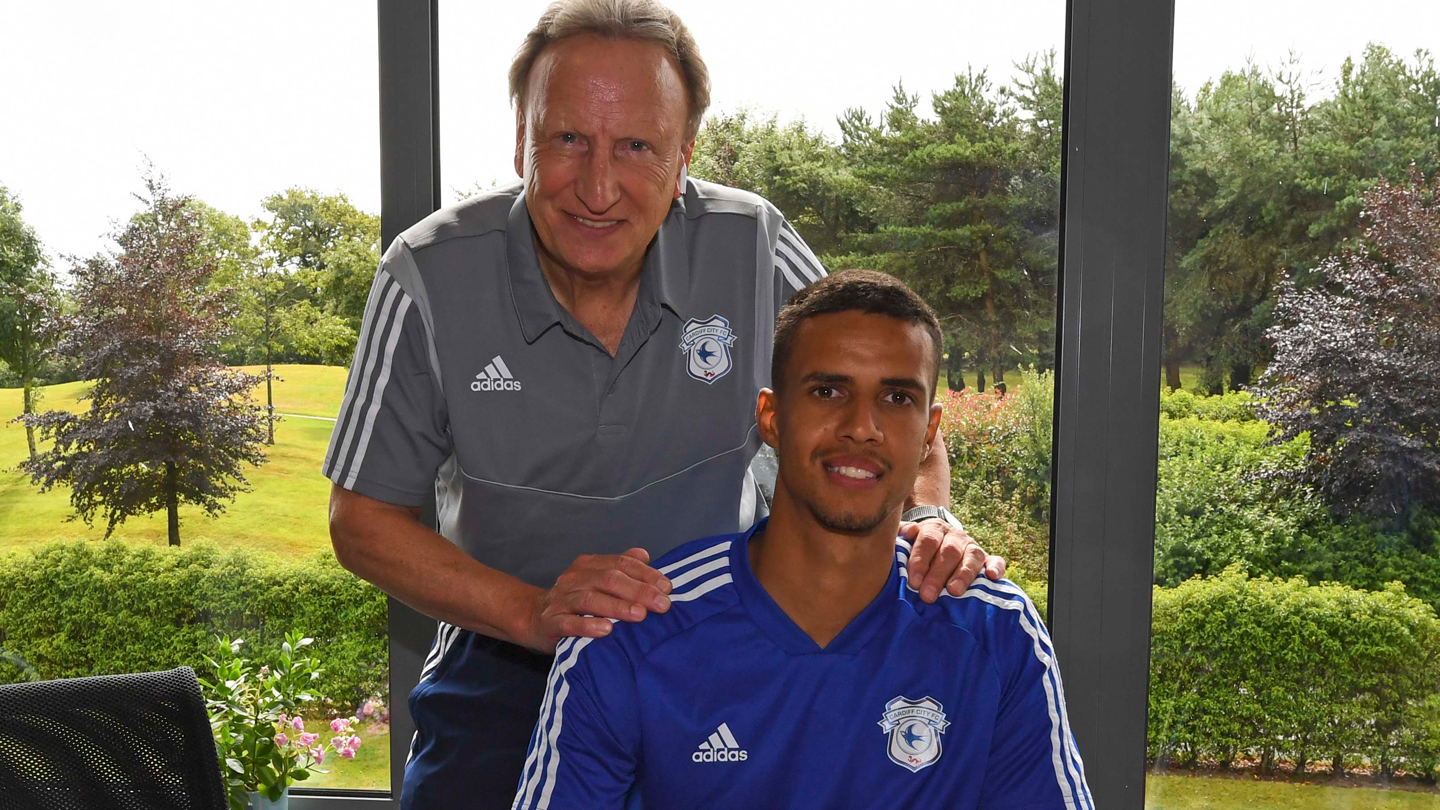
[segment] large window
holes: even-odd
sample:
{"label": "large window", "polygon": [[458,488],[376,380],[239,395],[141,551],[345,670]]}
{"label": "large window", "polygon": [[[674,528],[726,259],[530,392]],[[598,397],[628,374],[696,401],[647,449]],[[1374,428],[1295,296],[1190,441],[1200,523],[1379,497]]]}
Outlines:
{"label": "large window", "polygon": [[1433,5],[1392,0],[1367,4],[1363,15],[1341,3],[1215,4],[1179,0],[1176,5],[1175,88],[1172,116],[1149,716],[1147,806],[1156,810],[1202,807],[1440,807],[1435,781],[1440,760],[1440,504],[1435,467],[1440,445],[1433,405],[1440,396],[1440,198],[1440,73],[1427,49],[1439,44],[1440,16]]}
{"label": "large window", "polygon": [[[324,669],[303,722],[318,733],[332,716],[361,715],[362,744],[353,762],[334,757],[306,785],[319,788],[390,789],[385,596],[339,567],[330,551],[326,509],[330,484],[319,473],[379,249],[379,151],[375,6],[268,2],[229,6],[147,2],[76,7],[7,5],[0,67],[6,75],[6,126],[0,129],[0,199],[6,224],[5,279],[27,289],[26,313],[50,312],[59,331],[49,338],[7,331],[0,394],[0,676],[9,682],[192,666],[205,678],[216,634],[244,639],[242,653],[272,664],[288,630],[314,637],[313,651]],[[10,421],[26,410],[91,415],[97,389],[109,397],[67,455],[94,462],[93,472],[54,475],[63,464],[46,432]],[[144,415],[200,390],[221,391],[235,373],[253,375],[233,402],[258,406],[259,412],[214,406],[185,430]],[[145,318],[103,320],[86,305],[102,302]],[[0,318],[15,317],[15,286],[0,293]],[[174,341],[194,338],[201,356],[180,359]],[[165,388],[182,371],[198,388],[177,393]],[[105,351],[136,352],[134,362],[106,364]],[[229,459],[244,479],[206,473]],[[208,513],[203,493],[232,488]],[[174,247],[167,255],[145,254],[155,243]],[[31,473],[55,485],[40,494]],[[273,403],[273,434],[263,420]],[[78,508],[93,521],[70,521]]]}

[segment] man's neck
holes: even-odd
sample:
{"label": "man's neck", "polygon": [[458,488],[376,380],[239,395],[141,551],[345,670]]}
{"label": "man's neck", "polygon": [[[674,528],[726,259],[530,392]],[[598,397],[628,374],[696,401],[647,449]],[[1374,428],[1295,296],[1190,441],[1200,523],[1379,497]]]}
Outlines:
{"label": "man's neck", "polygon": [[779,486],[766,529],[752,539],[748,551],[750,564],[760,584],[795,624],[823,649],[882,592],[895,562],[895,540],[899,525],[899,509],[873,530],[860,535],[832,532],[819,524],[808,509],[791,501]]}
{"label": "man's neck", "polygon": [[551,256],[535,237],[538,259],[542,272],[557,302],[598,339],[612,355],[616,353],[636,302],[644,262],[606,274],[582,274],[567,268]]}

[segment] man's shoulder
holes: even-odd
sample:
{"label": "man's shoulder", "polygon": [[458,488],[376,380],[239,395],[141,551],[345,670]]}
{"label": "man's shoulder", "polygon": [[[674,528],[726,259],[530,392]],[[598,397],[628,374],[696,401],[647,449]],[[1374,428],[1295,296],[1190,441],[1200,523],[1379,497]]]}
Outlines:
{"label": "man's shoulder", "polygon": [[691,177],[688,182],[685,204],[686,218],[692,220],[715,214],[726,214],[739,215],[754,219],[764,218],[778,223],[783,217],[777,208],[766,199],[752,192]]}
{"label": "man's shoulder", "polygon": [[733,608],[738,602],[730,567],[732,545],[745,535],[727,534],[702,538],[679,546],[652,563],[672,584],[670,609],[663,613],[652,613],[638,623],[616,622],[612,633],[603,640],[619,646],[633,660],[647,656],[650,651],[710,618]]}
{"label": "man's shoulder", "polygon": [[511,211],[517,198],[523,193],[523,183],[516,181],[475,195],[435,211],[401,233],[400,238],[411,251],[415,252],[458,238],[479,236],[496,231],[502,232],[506,229]]}
{"label": "man's shoulder", "polygon": [[[926,605],[907,581],[902,589],[902,598],[911,605],[924,620],[944,622],[964,630],[984,647],[993,650],[997,647],[1012,649],[1018,644],[1025,647],[1039,645],[1048,650],[1050,644],[1049,637],[1038,610],[1024,590],[1009,580],[991,581],[982,574],[958,597],[945,590],[936,605]],[[899,540],[897,544],[897,564],[904,573],[909,548],[907,541]]]}

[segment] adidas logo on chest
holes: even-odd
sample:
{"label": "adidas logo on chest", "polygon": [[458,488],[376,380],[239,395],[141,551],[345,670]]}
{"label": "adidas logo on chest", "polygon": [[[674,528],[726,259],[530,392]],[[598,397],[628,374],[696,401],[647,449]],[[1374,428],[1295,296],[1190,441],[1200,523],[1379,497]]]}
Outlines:
{"label": "adidas logo on chest", "polygon": [[471,390],[476,392],[501,391],[522,391],[521,383],[515,379],[501,357],[497,354],[486,367],[475,378],[470,384]]}
{"label": "adidas logo on chest", "polygon": [[722,723],[699,747],[691,756],[692,761],[699,763],[730,762],[742,762],[748,760],[748,751],[742,749],[726,723]]}

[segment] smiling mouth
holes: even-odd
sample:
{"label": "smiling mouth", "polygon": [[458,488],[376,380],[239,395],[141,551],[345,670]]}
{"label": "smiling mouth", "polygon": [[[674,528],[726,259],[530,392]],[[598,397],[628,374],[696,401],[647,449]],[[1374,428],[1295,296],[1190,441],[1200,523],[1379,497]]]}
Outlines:
{"label": "smiling mouth", "polygon": [[613,227],[619,224],[619,220],[602,221],[592,220],[573,215],[571,215],[574,220],[586,227],[597,229],[605,229]]}
{"label": "smiling mouth", "polygon": [[848,466],[834,466],[826,465],[826,470],[846,477],[859,480],[865,480],[878,478],[877,474],[860,468]]}

